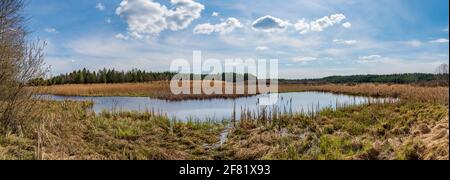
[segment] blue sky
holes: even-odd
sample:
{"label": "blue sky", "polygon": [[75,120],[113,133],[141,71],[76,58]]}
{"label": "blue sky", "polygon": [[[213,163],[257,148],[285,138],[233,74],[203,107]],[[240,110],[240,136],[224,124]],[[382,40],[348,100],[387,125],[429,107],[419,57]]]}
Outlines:
{"label": "blue sky", "polygon": [[440,63],[448,63],[449,55],[448,28],[449,8],[449,0],[285,0],[281,1],[265,0],[71,0],[32,0],[24,12],[30,19],[29,28],[35,37],[48,42],[46,63],[51,66],[51,74],[55,75],[86,67],[95,71],[104,67],[125,70],[136,68],[154,71],[168,71],[171,61],[179,58],[192,59],[192,50],[202,50],[203,59],[212,58],[220,59],[235,58],[245,59],[249,58],[280,59],[279,72],[281,78],[312,78],[333,75],[401,73],[412,72],[433,72]]}

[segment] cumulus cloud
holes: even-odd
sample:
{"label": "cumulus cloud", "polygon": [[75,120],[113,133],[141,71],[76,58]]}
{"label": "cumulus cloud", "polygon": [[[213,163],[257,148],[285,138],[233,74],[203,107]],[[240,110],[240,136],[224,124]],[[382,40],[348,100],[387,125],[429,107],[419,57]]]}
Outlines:
{"label": "cumulus cloud", "polygon": [[[325,16],[316,20],[308,22],[307,20],[303,19],[299,20],[294,26],[295,30],[299,32],[301,34],[305,34],[311,31],[320,32],[329,27],[339,24],[344,20],[346,19],[346,16],[342,14],[334,14],[329,16]],[[347,28],[351,28],[351,23],[347,22],[343,24],[343,27]]]}
{"label": "cumulus cloud", "polygon": [[307,57],[299,56],[301,57],[296,57],[291,60],[294,62],[298,62],[305,63],[317,60],[317,58],[315,57]]}
{"label": "cumulus cloud", "polygon": [[428,41],[431,43],[449,43],[449,39],[441,38],[439,39]]}
{"label": "cumulus cloud", "polygon": [[308,22],[307,23],[305,19],[302,19],[300,20],[295,24],[294,25],[295,30],[299,32],[301,33],[299,34],[305,34],[309,32],[310,30],[310,24]]}
{"label": "cumulus cloud", "polygon": [[116,39],[127,40],[129,39],[129,37],[120,33],[116,34],[115,37]]}
{"label": "cumulus cloud", "polygon": [[289,21],[280,19],[269,15],[267,15],[262,17],[261,17],[254,21],[252,25],[253,29],[257,31],[268,32],[284,32],[291,24],[290,25]]}
{"label": "cumulus cloud", "polygon": [[214,17],[216,17],[220,15],[218,12],[213,12],[212,15]]}
{"label": "cumulus cloud", "polygon": [[104,11],[106,8],[102,3],[98,3],[96,6],[96,9],[100,11]]}
{"label": "cumulus cloud", "polygon": [[342,24],[343,27],[348,29],[352,27],[352,24],[350,22],[346,22]]}
{"label": "cumulus cloud", "polygon": [[221,23],[217,24],[211,24],[207,23],[203,24],[200,24],[195,27],[193,31],[194,34],[210,34],[214,32],[222,34],[226,34],[232,32],[234,29],[243,27],[239,20],[238,20],[235,18],[228,18],[227,20]]}
{"label": "cumulus cloud", "polygon": [[319,32],[324,30],[324,29],[339,23],[345,19],[347,18],[342,14],[335,14],[333,15],[324,17],[311,22],[311,31],[315,31]]}
{"label": "cumulus cloud", "polygon": [[356,40],[346,40],[336,39],[332,41],[337,44],[349,45],[353,45],[358,43],[358,41]]}
{"label": "cumulus cloud", "polygon": [[151,35],[156,35],[165,30],[169,29],[173,31],[181,30],[187,28],[194,20],[199,18],[205,7],[201,4],[192,0],[170,0],[172,7],[171,9],[152,0],[122,0],[119,6],[116,10],[116,14],[123,18],[127,22],[129,34],[135,38],[142,38]]}
{"label": "cumulus cloud", "polygon": [[258,51],[262,51],[269,50],[269,47],[265,46],[260,46],[256,47],[257,52]]}

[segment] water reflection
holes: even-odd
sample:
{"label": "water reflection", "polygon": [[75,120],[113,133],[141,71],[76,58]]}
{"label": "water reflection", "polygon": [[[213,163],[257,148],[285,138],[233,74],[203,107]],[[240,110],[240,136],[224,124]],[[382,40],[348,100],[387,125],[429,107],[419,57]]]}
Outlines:
{"label": "water reflection", "polygon": [[[259,99],[268,95],[260,95],[235,99],[186,100],[184,101],[169,101],[149,98],[147,97],[71,97],[63,96],[45,95],[43,98],[61,101],[63,100],[94,101],[93,109],[95,112],[110,111],[139,111],[141,112],[150,110],[164,113],[170,117],[180,120],[204,120],[208,119],[213,120],[231,119],[235,117],[237,120],[241,115],[241,109],[256,112],[260,110],[262,106],[258,105]],[[329,93],[313,92],[296,92],[292,93],[282,93],[278,94],[278,101],[276,105],[279,111],[291,113],[298,113],[302,112],[306,113],[323,109],[324,108],[335,108],[342,105],[358,105],[373,102],[382,102],[393,101],[389,99],[376,99],[367,97],[343,95]]]}

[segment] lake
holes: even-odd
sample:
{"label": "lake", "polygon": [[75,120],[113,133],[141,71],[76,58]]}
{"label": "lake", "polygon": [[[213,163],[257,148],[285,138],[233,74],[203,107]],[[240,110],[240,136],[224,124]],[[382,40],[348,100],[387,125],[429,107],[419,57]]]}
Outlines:
{"label": "lake", "polygon": [[[165,100],[155,99],[147,97],[92,97],[70,96],[43,95],[43,98],[58,101],[70,100],[81,101],[93,101],[94,103],[92,110],[98,113],[104,111],[112,111],[116,112],[125,111],[138,111],[143,112],[148,110],[163,113],[170,117],[180,120],[220,120],[233,118],[233,112],[236,112],[236,118],[239,119],[242,107],[255,113],[265,106],[259,105],[260,99],[269,95],[259,95],[234,99],[220,99],[198,100],[169,101]],[[392,102],[392,99],[380,98],[376,99],[367,97],[343,95],[337,94],[317,92],[295,92],[291,93],[278,93],[278,102],[274,105],[281,111],[286,112],[298,113],[302,112],[306,113],[326,108],[334,108],[341,105],[359,105],[371,102]]]}

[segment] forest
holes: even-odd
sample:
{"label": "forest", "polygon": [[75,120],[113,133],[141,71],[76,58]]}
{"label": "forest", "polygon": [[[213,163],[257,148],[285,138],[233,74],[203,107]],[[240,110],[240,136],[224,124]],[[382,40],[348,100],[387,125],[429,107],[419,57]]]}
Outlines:
{"label": "forest", "polygon": [[[138,83],[158,81],[169,81],[178,73],[170,72],[148,72],[143,70],[133,69],[129,71],[120,71],[113,69],[104,69],[96,71],[91,71],[84,68],[83,69],[45,79],[43,78],[37,78],[29,81],[29,85],[34,86],[43,86],[69,84],[99,84],[134,83]],[[379,75],[362,75],[340,76],[332,76],[314,79],[301,79],[297,80],[285,79],[280,79],[278,83],[299,84],[324,84],[328,83],[337,84],[342,84],[377,83],[407,84],[426,83],[432,83],[440,85],[448,85],[449,77],[447,72],[434,74],[428,73],[409,73],[401,74]],[[248,74],[236,74],[223,73],[221,78],[225,80],[227,74],[233,76],[233,82],[236,82],[236,79],[242,78],[246,81],[250,78],[255,80],[255,76]],[[203,80],[207,75],[201,75]],[[193,79],[192,73],[189,78]]]}
{"label": "forest", "polygon": [[[48,86],[52,85],[73,84],[97,84],[101,83],[106,84],[129,83],[138,83],[158,81],[168,81],[172,79],[178,73],[170,72],[149,72],[141,70],[135,69],[128,71],[118,71],[114,69],[104,69],[96,71],[92,71],[85,69],[74,71],[70,73],[63,74],[46,79],[42,78],[37,78],[29,81],[28,84],[31,86]],[[220,77],[225,80],[225,77],[233,77],[233,82],[236,82],[238,80],[247,80],[250,78],[256,79],[256,77],[248,74],[226,73],[221,74],[213,75],[215,79],[219,79]],[[187,78],[193,79],[193,75],[185,74],[183,75],[191,76]],[[208,75],[201,75],[201,79],[203,79]]]}
{"label": "forest", "polygon": [[429,74],[425,73],[407,73],[403,74],[378,75],[362,75],[340,76],[331,76],[323,78],[317,79],[312,79],[290,80],[280,80],[280,83],[306,84],[322,84],[326,83],[339,84],[349,84],[356,83],[354,84],[365,83],[381,83],[404,84],[427,83],[432,83],[432,82],[436,83],[440,85],[448,85],[448,80],[449,78],[448,73]]}

